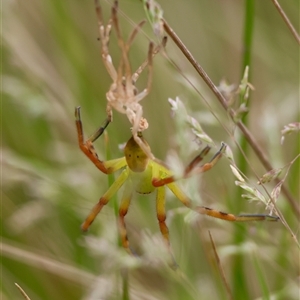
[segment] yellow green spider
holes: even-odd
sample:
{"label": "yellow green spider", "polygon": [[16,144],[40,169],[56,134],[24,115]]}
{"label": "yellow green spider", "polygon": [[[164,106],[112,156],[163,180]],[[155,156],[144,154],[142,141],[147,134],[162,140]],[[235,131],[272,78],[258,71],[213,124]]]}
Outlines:
{"label": "yellow green spider", "polygon": [[[98,156],[93,146],[93,142],[99,138],[109,123],[109,120],[90,137],[85,142],[84,140],[82,124],[80,114],[80,107],[76,107],[75,113],[79,147],[85,154],[95,165],[99,170],[106,174],[110,174],[119,170],[123,170],[119,176],[95,205],[81,227],[83,231],[87,231],[98,214],[109,201],[116,192],[124,185],[124,189],[119,210],[119,229],[123,247],[130,253],[125,223],[124,219],[127,213],[134,192],[141,194],[150,194],[156,190],[156,209],[160,230],[168,247],[170,248],[169,231],[166,224],[165,197],[165,186],[170,189],[177,198],[187,207],[201,214],[228,221],[236,221],[240,222],[268,220],[269,221],[277,221],[279,217],[262,214],[251,214],[235,215],[219,211],[203,206],[192,207],[192,202],[185,194],[175,182],[172,171],[162,162],[152,160],[147,156],[136,142],[133,137],[130,138],[124,149],[125,156],[120,158],[107,161],[101,161]],[[227,147],[223,142],[220,149],[209,162],[199,166],[200,162],[210,149],[208,146],[186,167],[183,178],[187,178],[192,174],[205,172],[211,169],[221,157]],[[145,146],[150,149],[149,145],[140,133],[139,135]]]}

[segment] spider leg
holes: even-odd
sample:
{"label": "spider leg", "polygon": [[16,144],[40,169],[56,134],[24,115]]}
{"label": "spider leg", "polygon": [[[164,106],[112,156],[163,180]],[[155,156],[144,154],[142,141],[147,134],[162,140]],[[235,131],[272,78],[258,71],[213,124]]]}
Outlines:
{"label": "spider leg", "polygon": [[[147,85],[145,89],[137,95],[135,97],[135,102],[139,102],[149,94],[152,85],[153,71],[153,50],[154,46],[153,42],[151,42],[149,43],[148,54],[147,62],[148,68],[148,76]],[[131,83],[133,81],[131,77],[130,79]]]}
{"label": "spider leg", "polygon": [[[208,163],[206,163],[203,165],[199,167],[195,167],[192,171],[193,174],[202,173],[207,171],[211,169],[218,161],[222,156],[225,151],[227,146],[226,144],[222,142],[221,144],[221,148],[219,150]],[[205,149],[204,150],[205,152]]]}
{"label": "spider leg", "polygon": [[117,78],[117,72],[113,65],[111,56],[109,54],[108,46],[109,42],[110,34],[112,26],[112,19],[109,20],[107,26],[106,24],[106,28],[103,24],[102,10],[100,5],[99,0],[95,0],[95,5],[98,22],[99,31],[101,42],[101,55],[103,59],[104,64],[110,76],[113,80],[114,82]]}
{"label": "spider leg", "polygon": [[[134,85],[138,79],[140,75],[146,67],[147,66],[149,62],[149,58],[147,57],[146,59],[138,68],[133,74],[132,77],[132,81]],[[152,52],[152,59],[159,51],[166,46],[167,41],[167,37],[165,36],[160,44],[156,46]]]}
{"label": "spider leg", "polygon": [[268,221],[276,221],[280,219],[276,216],[273,216],[265,214],[247,214],[235,215],[219,211],[206,207],[202,206],[198,206],[194,208],[192,206],[191,201],[179,187],[177,184],[173,183],[167,185],[168,187],[173,193],[184,205],[200,214],[209,216],[214,218],[235,222],[263,221],[265,220]]}
{"label": "spider leg", "polygon": [[208,146],[206,146],[201,152],[201,153],[194,158],[188,165],[185,169],[184,173],[186,177],[192,170],[194,170],[199,163],[200,163],[210,150],[211,148]]}
{"label": "spider leg", "polygon": [[120,64],[122,67],[122,69],[124,65],[125,71],[125,78],[126,82],[125,82],[127,97],[133,97],[134,95],[135,88],[132,83],[131,76],[131,68],[130,63],[128,57],[129,46],[124,42],[119,25],[117,13],[118,7],[118,1],[115,1],[113,6],[112,9],[112,20],[115,27],[119,46],[122,51],[122,58]]}
{"label": "spider leg", "polygon": [[80,113],[80,107],[75,107],[75,114],[76,124],[78,139],[79,147],[84,153],[94,164],[99,170],[106,174],[112,173],[125,166],[126,165],[126,161],[124,157],[122,158],[116,159],[109,161],[101,161],[98,157],[93,145],[93,142],[100,137],[110,122],[107,118],[103,125],[92,135],[85,141],[84,140],[83,130]]}
{"label": "spider leg", "polygon": [[114,121],[113,120],[113,116],[112,107],[109,102],[109,100],[106,107],[107,120],[110,122]]}
{"label": "spider leg", "polygon": [[[197,166],[199,163],[209,151],[211,147],[207,146],[202,152],[192,160],[186,168],[184,173],[183,178],[186,178],[192,175],[205,172],[211,169],[218,161],[222,156],[226,148],[226,144],[222,143],[220,150],[217,152],[209,162],[204,164],[201,166]],[[160,179],[153,178],[152,182],[153,186],[157,187],[165,185],[173,182],[179,179],[173,176],[169,176],[164,178]]]}
{"label": "spider leg", "polygon": [[166,201],[165,196],[166,192],[165,191],[165,187],[160,187],[158,188],[157,189],[156,202],[156,206],[157,218],[159,223],[159,227],[162,235],[165,241],[167,248],[172,260],[171,267],[175,269],[178,267],[178,266],[173,255],[170,243],[169,234],[169,230],[166,224],[166,216],[165,203]]}
{"label": "spider leg", "polygon": [[260,221],[278,221],[280,217],[263,214],[247,214],[235,215],[215,210],[207,207],[201,206],[195,208],[195,209],[198,213],[210,216],[216,218],[228,221],[239,222]]}
{"label": "spider leg", "polygon": [[141,22],[137,24],[135,28],[133,30],[128,39],[126,44],[128,49],[129,49],[136,36],[142,27],[146,22],[147,21],[143,20]]}
{"label": "spider leg", "polygon": [[193,209],[192,207],[192,203],[190,199],[188,197],[179,187],[176,183],[169,183],[171,184],[167,184],[167,186],[172,192],[181,202],[183,204],[187,207],[191,209]]}
{"label": "spider leg", "polygon": [[128,177],[128,173],[127,169],[125,169],[110,187],[107,191],[100,199],[98,203],[94,206],[84,222],[81,226],[82,231],[87,231],[92,223],[96,217],[100,212],[102,210],[103,206],[105,206],[113,196],[120,188],[124,183]]}
{"label": "spider leg", "polygon": [[132,197],[133,192],[133,188],[131,182],[127,182],[125,186],[121,202],[119,209],[119,221],[118,223],[122,246],[131,254],[130,247],[129,249],[129,244],[126,227],[125,221],[125,217],[128,211]]}
{"label": "spider leg", "polygon": [[169,231],[165,221],[166,221],[165,201],[165,187],[159,187],[158,189],[157,187],[156,203],[156,207],[157,217],[159,224],[160,230],[166,243],[169,248],[170,246],[169,235]]}

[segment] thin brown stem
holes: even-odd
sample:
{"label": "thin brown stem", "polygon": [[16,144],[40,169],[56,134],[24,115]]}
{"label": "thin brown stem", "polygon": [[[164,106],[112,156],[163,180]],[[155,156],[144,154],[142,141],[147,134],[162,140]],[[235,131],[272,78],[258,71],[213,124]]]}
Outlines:
{"label": "thin brown stem", "polygon": [[273,3],[281,16],[291,32],[297,41],[299,45],[300,43],[300,37],[296,30],[292,24],[277,0],[272,0]]}
{"label": "thin brown stem", "polygon": [[234,299],[229,285],[226,278],[223,267],[222,266],[219,256],[217,252],[215,244],[212,236],[210,231],[208,231],[210,239],[213,249],[214,253],[218,268],[219,271],[223,282],[226,289],[228,295],[228,299],[234,300],[232,299]]}
{"label": "thin brown stem", "polygon": [[[201,66],[195,59],[191,53],[184,44],[172,28],[168,24],[163,18],[163,25],[165,30],[175,43],[188,60],[192,65],[197,72],[212,91],[220,103],[227,112],[238,127],[242,132],[246,139],[257,156],[267,171],[272,170],[273,168],[268,158],[248,128],[244,125],[242,121],[235,121],[235,114],[234,110],[228,107],[226,99],[224,97]],[[282,191],[285,196],[292,207],[299,220],[300,218],[300,209],[297,204],[293,197],[288,190],[283,184]]]}

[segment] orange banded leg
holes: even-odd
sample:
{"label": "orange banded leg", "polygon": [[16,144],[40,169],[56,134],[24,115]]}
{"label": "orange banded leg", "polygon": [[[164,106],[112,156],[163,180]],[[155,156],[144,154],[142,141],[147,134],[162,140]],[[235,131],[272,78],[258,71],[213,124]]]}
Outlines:
{"label": "orange banded leg", "polygon": [[173,193],[181,202],[183,204],[187,207],[193,210],[191,201],[188,197],[180,188],[176,183],[171,183],[166,186],[173,192]]}
{"label": "orange banded leg", "polygon": [[132,188],[128,183],[125,187],[124,191],[119,210],[119,224],[118,222],[119,227],[119,231],[121,239],[122,246],[131,254],[130,247],[129,249],[129,244],[126,227],[125,221],[125,217],[128,211],[130,204],[132,196]]}
{"label": "orange banded leg", "polygon": [[[183,178],[189,177],[192,172],[193,176],[195,174],[202,173],[207,171],[214,167],[214,166],[222,156],[226,148],[226,144],[222,143],[220,150],[218,151],[208,163],[206,163],[201,166],[197,167],[198,163],[203,160],[204,156],[209,152],[210,148],[209,146],[203,149],[201,153],[195,158],[192,161],[186,168],[185,171]],[[159,179],[153,178],[152,182],[153,186],[157,187],[172,183],[177,180],[178,180],[178,178],[174,178],[174,176],[170,176],[162,179]]]}
{"label": "orange banded leg", "polygon": [[93,145],[93,142],[99,138],[102,134],[110,122],[110,118],[108,117],[100,128],[84,142],[83,131],[81,119],[80,114],[80,107],[76,107],[75,110],[76,124],[78,137],[79,147],[94,164],[97,168],[103,172],[103,173],[108,174],[112,173],[120,169],[126,165],[126,162],[125,158],[121,158],[107,161],[101,161],[98,157]]}
{"label": "orange banded leg", "polygon": [[104,173],[106,174],[111,173],[111,170],[109,170],[104,166],[103,161],[100,160],[94,148],[93,143],[96,139],[100,137],[110,122],[108,118],[104,123],[104,125],[99,128],[92,136],[85,141],[84,140],[83,128],[82,125],[80,113],[80,107],[76,107],[75,110],[76,126],[77,130],[79,147],[90,160],[94,163],[96,167]]}
{"label": "orange banded leg", "polygon": [[94,206],[90,213],[84,222],[81,226],[82,231],[87,231],[92,223],[96,217],[100,212],[102,209],[109,201],[112,197],[120,188],[128,177],[128,173],[127,170],[124,170],[107,191],[100,199],[98,203]]}
{"label": "orange banded leg", "polygon": [[201,214],[210,216],[216,218],[228,221],[239,222],[260,221],[278,221],[280,217],[263,214],[247,214],[235,215],[215,210],[207,207],[201,206],[195,208],[195,211]]}
{"label": "orange banded leg", "polygon": [[157,189],[156,202],[156,207],[157,217],[159,224],[160,230],[168,247],[170,247],[169,235],[169,231],[167,226],[165,222],[166,218],[165,203],[165,189],[164,187],[160,187]]}
{"label": "orange banded leg", "polygon": [[92,223],[96,217],[100,212],[102,210],[103,206],[107,204],[109,200],[110,199],[104,197],[104,196],[102,197],[101,197],[99,201],[93,208],[84,222],[81,226],[82,231],[87,231]]}
{"label": "orange banded leg", "polygon": [[206,146],[201,152],[201,153],[194,158],[185,169],[185,175],[188,175],[191,171],[195,169],[195,168],[203,159],[208,153],[209,152],[211,148],[208,146]]}
{"label": "orange banded leg", "polygon": [[165,191],[165,187],[159,187],[158,189],[157,187],[156,204],[157,217],[159,224],[160,230],[166,243],[168,251],[171,257],[172,262],[170,266],[175,269],[178,267],[178,266],[172,253],[169,237],[169,230],[166,224],[166,219],[165,200],[165,196],[166,192]]}
{"label": "orange banded leg", "polygon": [[201,206],[195,207],[197,208],[192,208],[191,202],[184,192],[180,189],[178,185],[174,183],[172,183],[167,185],[168,187],[181,202],[186,206],[191,209],[192,209],[201,214],[210,216],[216,218],[228,221],[237,222],[261,221],[278,221],[280,217],[263,214],[247,214],[235,215],[215,210],[207,207]]}

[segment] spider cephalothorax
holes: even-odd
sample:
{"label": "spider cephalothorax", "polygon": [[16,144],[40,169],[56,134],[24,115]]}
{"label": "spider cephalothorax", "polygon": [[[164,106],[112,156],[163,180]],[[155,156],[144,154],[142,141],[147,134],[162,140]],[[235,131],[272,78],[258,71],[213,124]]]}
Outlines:
{"label": "spider cephalothorax", "polygon": [[[144,152],[136,142],[133,137],[128,140],[128,141],[124,149],[125,159],[126,157],[126,162],[130,170],[137,173],[142,172],[148,167],[149,159],[145,152]],[[151,151],[149,146],[145,139],[141,136],[140,137],[146,148],[148,148],[150,152]]]}

